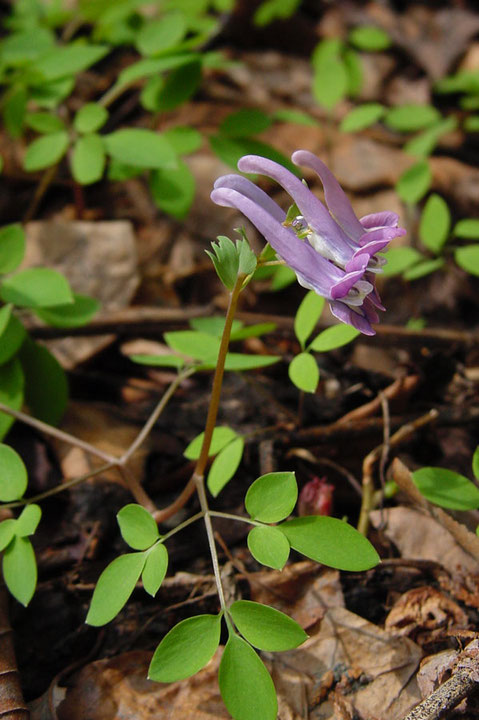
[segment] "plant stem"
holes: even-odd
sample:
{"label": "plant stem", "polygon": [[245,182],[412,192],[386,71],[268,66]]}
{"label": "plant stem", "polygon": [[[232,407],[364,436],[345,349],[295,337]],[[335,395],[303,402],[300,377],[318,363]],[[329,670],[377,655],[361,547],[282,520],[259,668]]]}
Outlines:
{"label": "plant stem", "polygon": [[205,428],[203,442],[200,454],[195,468],[194,475],[198,477],[203,477],[207,462],[213,433],[215,427],[218,410],[224,372],[224,368],[230,337],[232,325],[240,292],[245,278],[245,274],[240,274],[238,277],[231,293],[221,340],[213,383],[208,413]]}
{"label": "plant stem", "polygon": [[218,517],[226,519],[229,519],[257,526],[264,527],[265,525],[264,523],[256,521],[252,519],[241,516],[223,512],[218,511],[209,510],[209,515],[213,517]]}
{"label": "plant stem", "polygon": [[219,564],[210,514],[205,489],[203,477],[195,475],[195,484],[204,518],[211,558],[221,609],[226,613],[227,609],[221,577]]}

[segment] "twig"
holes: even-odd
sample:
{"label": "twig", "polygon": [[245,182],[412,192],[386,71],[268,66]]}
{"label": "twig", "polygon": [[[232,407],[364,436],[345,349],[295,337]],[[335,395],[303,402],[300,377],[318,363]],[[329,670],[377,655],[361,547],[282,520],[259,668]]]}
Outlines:
{"label": "twig", "polygon": [[419,382],[419,376],[412,375],[397,379],[380,393],[374,399],[347,413],[338,420],[337,424],[343,424],[350,421],[368,417],[376,413],[381,407],[384,399],[389,401],[403,395],[409,396],[417,386]]}
{"label": "twig", "polygon": [[[363,494],[358,527],[359,532],[366,535],[369,527],[369,513],[373,509],[374,501],[374,467],[377,461],[382,457],[383,443],[371,451],[365,458],[363,462]],[[436,419],[438,415],[437,410],[430,410],[429,412],[412,422],[402,426],[399,430],[389,438],[389,449],[396,447],[420,428]]]}
{"label": "twig", "polygon": [[477,638],[467,645],[456,661],[456,672],[427,698],[414,708],[403,720],[437,720],[453,709],[465,698],[479,687],[478,656],[479,642]]}
{"label": "twig", "polygon": [[4,585],[0,583],[0,720],[29,720],[30,714],[23,698],[16,661],[11,628],[8,616],[8,596]]}
{"label": "twig", "polygon": [[45,170],[37,186],[32,200],[23,218],[23,222],[26,223],[33,219],[42,200],[49,187],[55,178],[59,166],[58,163],[51,166]]}

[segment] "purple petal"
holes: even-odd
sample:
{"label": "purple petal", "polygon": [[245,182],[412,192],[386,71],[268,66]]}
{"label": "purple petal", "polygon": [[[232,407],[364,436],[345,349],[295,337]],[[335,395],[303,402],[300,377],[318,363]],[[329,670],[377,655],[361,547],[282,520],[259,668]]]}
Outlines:
{"label": "purple petal", "polygon": [[386,244],[395,238],[406,234],[406,230],[404,228],[394,227],[385,227],[379,228],[364,233],[359,240],[359,244],[362,248],[374,242],[382,241]]}
{"label": "purple petal", "polygon": [[279,222],[285,222],[286,214],[283,210],[270,196],[248,179],[236,174],[230,174],[217,179],[214,185],[215,190],[221,187],[229,188],[239,192],[253,201],[262,207]]}
{"label": "purple petal", "polygon": [[317,173],[320,178],[323,185],[326,203],[329,210],[343,229],[353,240],[357,241],[364,231],[364,227],[357,218],[349,200],[334,175],[324,163],[310,151],[300,150],[293,153],[292,160],[296,165],[303,165],[312,169]]}
{"label": "purple petal", "polygon": [[376,335],[368,319],[361,314],[353,310],[344,303],[340,301],[329,302],[331,313],[338,319],[344,323],[351,325],[364,334],[369,336]]}
{"label": "purple petal", "polygon": [[334,300],[343,297],[345,297],[358,280],[360,280],[364,275],[365,270],[369,261],[369,256],[365,254],[356,257],[355,260],[350,262],[350,271],[341,279],[334,284],[331,289],[331,295]]}
{"label": "purple petal", "polygon": [[382,227],[398,227],[399,217],[396,213],[389,211],[381,212],[369,214],[359,219],[359,221],[363,228],[368,229],[374,229]]}
{"label": "purple petal", "polygon": [[249,198],[232,189],[225,187],[220,187],[211,193],[212,200],[217,204],[238,209],[250,220],[285,262],[297,273],[317,292],[327,298],[331,298],[331,286],[344,276],[343,272],[321,256],[306,242],[299,239],[294,232],[284,226],[274,218],[262,207]]}
{"label": "purple petal", "polygon": [[326,208],[295,175],[279,164],[263,157],[252,155],[241,157],[238,163],[238,167],[242,172],[257,173],[263,174],[277,181],[288,193],[293,199],[310,227],[320,235],[326,242],[331,252],[340,264],[345,264],[356,248],[351,240],[334,220]]}

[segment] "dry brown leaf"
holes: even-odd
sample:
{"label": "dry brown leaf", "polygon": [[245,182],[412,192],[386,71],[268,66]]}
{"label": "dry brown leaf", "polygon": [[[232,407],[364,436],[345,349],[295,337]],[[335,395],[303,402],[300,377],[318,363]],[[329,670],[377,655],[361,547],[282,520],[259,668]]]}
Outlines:
{"label": "dry brown leaf", "polygon": [[477,573],[479,569],[477,562],[456,543],[449,532],[435,520],[412,508],[401,506],[380,511],[373,511],[370,515],[370,520],[374,527],[379,528],[385,525],[383,531],[387,538],[395,544],[403,558],[431,560],[438,562],[451,573]]}
{"label": "dry brown leaf", "polygon": [[[26,227],[27,244],[25,258],[22,267],[45,266],[59,270],[66,276],[75,292],[92,296],[99,301],[103,310],[118,310],[129,305],[138,285],[136,244],[131,223],[127,221],[91,222],[38,221],[29,223]],[[48,341],[48,346],[64,366],[69,369],[88,358],[111,341],[112,336],[96,336]]]}
{"label": "dry brown leaf", "polygon": [[327,690],[337,682],[337,688],[346,694],[355,711],[364,717],[388,720],[398,720],[420,700],[420,694],[414,677],[422,653],[420,648],[408,638],[398,638],[343,608],[328,609],[317,633],[308,639],[301,647],[294,651],[275,655],[272,661],[272,673],[280,698],[280,718],[287,717],[283,709],[285,702],[289,707],[289,716],[316,720],[334,717],[333,704],[325,697],[322,682],[329,677]]}
{"label": "dry brown leaf", "polygon": [[415,636],[418,631],[425,630],[430,631],[440,628],[446,630],[452,627],[466,628],[468,624],[468,617],[458,604],[441,591],[429,586],[425,586],[412,589],[401,595],[390,611],[385,622],[385,628],[399,635]]}

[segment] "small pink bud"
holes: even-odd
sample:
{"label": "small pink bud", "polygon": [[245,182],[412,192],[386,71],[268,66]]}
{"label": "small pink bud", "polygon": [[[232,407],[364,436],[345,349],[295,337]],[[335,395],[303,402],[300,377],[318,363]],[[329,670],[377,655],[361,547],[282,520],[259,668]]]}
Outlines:
{"label": "small pink bud", "polygon": [[311,515],[330,515],[332,511],[333,501],[334,486],[326,482],[326,477],[321,478],[315,477],[303,487],[300,493],[298,503],[298,512],[300,516]]}

